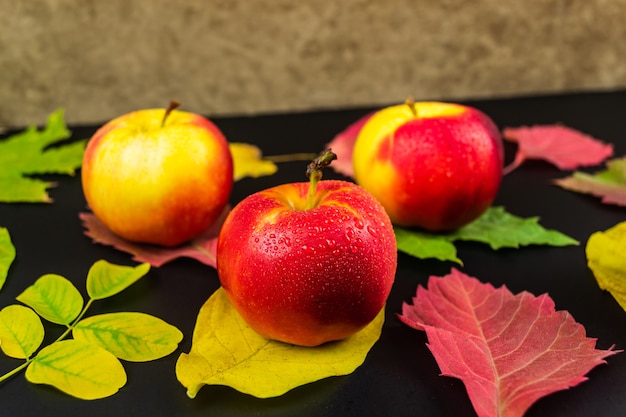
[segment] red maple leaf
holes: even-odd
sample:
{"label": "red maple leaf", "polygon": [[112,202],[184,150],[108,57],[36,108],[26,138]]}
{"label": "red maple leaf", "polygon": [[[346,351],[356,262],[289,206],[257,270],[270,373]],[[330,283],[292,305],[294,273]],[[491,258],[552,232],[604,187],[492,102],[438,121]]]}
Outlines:
{"label": "red maple leaf", "polygon": [[337,160],[330,165],[335,171],[348,177],[354,177],[354,172],[352,162],[352,152],[359,132],[363,126],[374,113],[372,112],[362,117],[348,126],[348,127],[334,137],[333,140],[326,145],[327,148],[331,148],[333,152],[337,155]]}
{"label": "red maple leaf", "polygon": [[181,257],[193,258],[206,265],[216,268],[216,260],[217,240],[221,226],[230,208],[227,207],[217,222],[204,232],[187,243],[172,248],[154,245],[131,242],[115,234],[109,229],[94,215],[90,213],[78,213],[85,229],[84,233],[97,243],[112,246],[119,250],[133,255],[133,259],[139,262],[146,262],[155,267],[159,267],[168,262]]}
{"label": "red maple leaf", "polygon": [[504,174],[510,172],[519,166],[527,159],[543,159],[563,170],[575,169],[581,166],[591,166],[596,165],[613,155],[613,147],[579,131],[562,125],[538,125],[530,127],[506,128],[502,131],[503,139],[518,143],[518,150],[512,163],[504,169]]}
{"label": "red maple leaf", "polygon": [[567,311],[556,311],[553,300],[546,294],[536,297],[527,291],[514,295],[504,286],[498,289],[453,269],[446,277],[430,277],[427,290],[420,286],[412,305],[404,304],[400,319],[409,326],[427,332],[428,345],[440,368],[443,375],[462,379],[475,410],[480,417],[521,417],[532,404],[545,395],[574,386],[586,380],[585,374],[599,364],[605,363],[604,358],[617,353],[612,347],[608,350],[595,350],[596,339],[585,337],[585,330]]}

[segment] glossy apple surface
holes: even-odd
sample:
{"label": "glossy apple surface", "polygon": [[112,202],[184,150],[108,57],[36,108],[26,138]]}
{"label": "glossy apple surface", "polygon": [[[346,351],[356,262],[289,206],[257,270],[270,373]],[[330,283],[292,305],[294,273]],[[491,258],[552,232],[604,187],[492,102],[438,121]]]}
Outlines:
{"label": "glossy apple surface", "polygon": [[464,225],[479,217],[492,203],[496,196],[501,182],[503,163],[503,146],[499,130],[489,117],[475,108],[452,103],[430,102],[418,102],[392,106],[378,111],[364,124],[357,137],[353,152],[353,164],[356,182],[373,194],[384,206],[394,224],[405,226],[416,226],[432,231],[452,230]]}
{"label": "glossy apple surface", "polygon": [[217,247],[217,270],[223,288],[236,309],[253,329],[267,338],[304,346],[315,346],[328,341],[346,338],[364,327],[374,319],[384,306],[394,279],[397,258],[395,238],[391,223],[382,206],[365,190],[351,182],[329,180],[318,182],[314,208],[305,208],[309,183],[285,184],[256,193],[242,200],[230,213],[222,227]]}
{"label": "glossy apple surface", "polygon": [[116,234],[128,240],[167,246],[178,245],[196,236],[206,229],[218,218],[228,201],[233,183],[233,164],[227,141],[217,127],[207,119],[197,114],[175,110],[170,113],[162,126],[165,109],[148,109],[134,112],[115,118],[100,128],[89,141],[84,155],[82,167],[82,182],[84,194],[89,206],[97,218]]}

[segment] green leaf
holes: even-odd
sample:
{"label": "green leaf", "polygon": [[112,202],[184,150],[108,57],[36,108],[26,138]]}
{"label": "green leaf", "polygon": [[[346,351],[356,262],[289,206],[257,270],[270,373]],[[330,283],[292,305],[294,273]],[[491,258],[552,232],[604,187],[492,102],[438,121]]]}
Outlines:
{"label": "green leaf", "polygon": [[49,116],[47,124],[43,130],[38,130],[34,125],[22,132],[0,141],[0,202],[52,202],[45,190],[55,184],[35,179],[26,176],[40,174],[60,174],[73,175],[76,169],[81,166],[86,140],[75,142],[61,146],[49,147],[54,144],[70,137],[70,133],[66,127],[63,116],[63,110],[59,109]]}
{"label": "green leaf", "polygon": [[495,250],[502,248],[516,248],[529,245],[545,245],[558,246],[577,245],[579,242],[557,231],[544,229],[538,222],[539,217],[521,218],[506,212],[503,207],[492,207],[475,221],[450,234],[448,238],[452,240],[460,240],[473,241],[485,243]]}
{"label": "green leaf", "polygon": [[5,284],[9,269],[11,265],[15,258],[16,254],[15,248],[12,244],[9,233],[7,228],[0,227],[0,290],[3,286]]}
{"label": "green leaf", "polygon": [[65,340],[59,342],[55,342],[41,350],[27,368],[25,375],[28,381],[34,383],[51,385],[64,392],[75,397],[88,400],[104,398],[115,394],[127,381],[126,373],[120,361],[111,353],[95,345],[77,340]]}
{"label": "green leaf", "polygon": [[39,278],[36,282],[21,293],[16,299],[30,307],[42,317],[50,322],[63,325],[69,325],[73,320],[77,318],[81,311],[83,306],[83,299],[77,288],[67,279],[59,275],[53,274],[46,274]]}
{"label": "green leaf", "polygon": [[457,256],[456,248],[446,235],[439,235],[413,230],[404,229],[399,227],[394,227],[398,250],[418,258],[424,259],[429,258],[434,258],[443,261],[453,261],[462,264],[462,262]]}
{"label": "green leaf", "polygon": [[93,264],[88,273],[86,285],[89,297],[95,300],[103,299],[114,295],[122,291],[134,283],[149,272],[150,266],[147,262],[135,267],[116,265],[103,260],[99,260]]}
{"label": "green leaf", "polygon": [[0,346],[6,355],[14,358],[23,359],[29,358],[39,347],[43,341],[44,337],[44,327],[38,315],[30,308],[19,305],[10,305],[0,310],[0,341],[2,342]]}
{"label": "green leaf", "polygon": [[121,359],[134,362],[151,361],[168,355],[174,351],[183,337],[182,332],[175,327],[156,317],[142,313],[125,312],[105,314],[89,317],[78,322],[73,330],[73,335],[75,339],[95,344],[105,349]]}
{"label": "green leaf", "polygon": [[220,287],[209,299],[200,310],[193,336],[191,351],[187,354],[181,354],[176,365],[176,375],[181,384],[186,387],[188,396],[194,398],[203,385],[226,385],[248,394],[262,398],[278,396],[296,387],[328,377],[349,374],[362,364],[369,350],[379,338],[384,320],[384,310],[365,328],[351,337],[341,341],[328,343],[317,347],[302,347],[265,339],[250,328],[236,311]]}
{"label": "green leaf", "polygon": [[521,218],[513,215],[505,211],[504,207],[490,207],[484,214],[473,222],[450,233],[429,233],[418,230],[395,227],[396,238],[398,243],[398,250],[419,258],[435,258],[441,260],[462,263],[456,254],[456,249],[453,243],[458,240],[485,243],[495,250],[503,248],[516,248],[529,245],[544,245],[557,246],[578,245],[579,242],[557,231],[543,228],[538,222],[539,217]]}

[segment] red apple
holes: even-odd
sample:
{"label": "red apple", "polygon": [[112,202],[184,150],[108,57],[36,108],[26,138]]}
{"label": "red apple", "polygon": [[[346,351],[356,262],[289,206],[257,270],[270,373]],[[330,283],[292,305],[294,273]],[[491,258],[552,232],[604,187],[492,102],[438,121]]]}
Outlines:
{"label": "red apple", "polygon": [[375,113],[360,130],[353,149],[353,164],[356,182],[373,194],[384,206],[394,224],[406,226],[416,226],[432,231],[452,230],[462,226],[477,218],[491,205],[497,194],[501,182],[503,162],[503,146],[499,130],[489,117],[477,109],[459,104],[435,102],[409,102],[385,108]]}
{"label": "red apple", "polygon": [[251,328],[267,338],[304,346],[314,346],[330,341],[346,338],[364,327],[374,319],[384,306],[394,279],[397,258],[395,238],[391,223],[382,206],[366,191],[354,183],[330,180],[317,182],[313,178],[310,184],[306,182],[285,184],[250,195],[235,206],[226,219],[219,236],[217,251],[217,269],[220,281],[229,299]]}
{"label": "red apple", "polygon": [[178,245],[200,234],[215,222],[228,202],[233,184],[233,164],[227,141],[221,132],[212,122],[197,114],[175,110],[176,104],[167,109],[151,109],[136,111],[111,120],[99,129],[88,142],[82,165],[82,182],[84,194],[88,204],[96,217],[113,232],[127,240],[167,246]]}

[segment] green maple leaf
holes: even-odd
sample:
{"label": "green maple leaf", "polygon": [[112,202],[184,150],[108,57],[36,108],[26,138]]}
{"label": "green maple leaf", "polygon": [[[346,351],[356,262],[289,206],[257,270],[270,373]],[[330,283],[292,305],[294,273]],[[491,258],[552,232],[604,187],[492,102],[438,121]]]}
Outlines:
{"label": "green maple leaf", "polygon": [[21,132],[0,141],[0,202],[52,202],[46,190],[56,184],[31,177],[32,175],[49,174],[60,174],[73,175],[75,171],[81,164],[86,140],[75,142],[61,146],[51,146],[61,141],[69,138],[71,134],[65,125],[62,109],[58,109],[48,117],[47,125],[41,131],[32,126]]}
{"label": "green maple leaf", "polygon": [[398,249],[400,251],[419,258],[433,258],[444,261],[451,261],[461,264],[463,263],[457,256],[455,241],[472,241],[485,243],[495,250],[503,248],[519,248],[520,246],[535,245],[563,246],[580,244],[579,242],[557,231],[546,229],[538,223],[539,217],[521,218],[513,215],[505,211],[504,207],[490,207],[484,214],[473,222],[450,233],[445,233],[438,234],[415,230],[396,227],[395,231]]}

